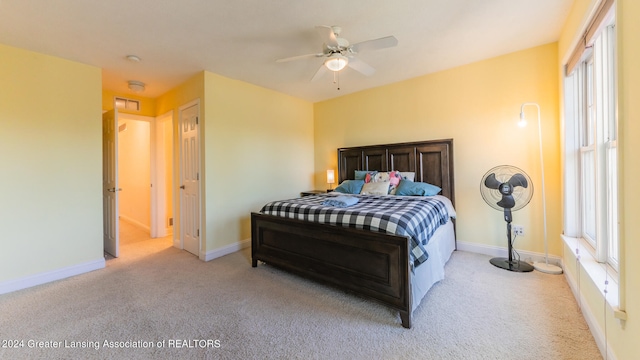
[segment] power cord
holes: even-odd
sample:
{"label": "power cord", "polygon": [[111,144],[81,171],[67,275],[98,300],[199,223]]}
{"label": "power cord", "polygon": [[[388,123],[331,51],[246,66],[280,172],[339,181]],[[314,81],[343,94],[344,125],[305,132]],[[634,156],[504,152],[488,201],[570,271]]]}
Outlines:
{"label": "power cord", "polygon": [[518,236],[516,232],[512,232],[513,234],[511,243],[512,255],[514,259],[515,260],[519,263],[521,258],[519,253],[517,251],[513,245],[514,245],[516,240]]}

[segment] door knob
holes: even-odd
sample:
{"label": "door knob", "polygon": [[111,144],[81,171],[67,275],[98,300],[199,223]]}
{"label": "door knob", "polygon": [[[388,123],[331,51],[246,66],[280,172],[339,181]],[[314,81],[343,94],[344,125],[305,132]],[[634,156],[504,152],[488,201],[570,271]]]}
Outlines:
{"label": "door knob", "polygon": [[181,189],[185,189],[185,185],[181,185],[180,188]]}
{"label": "door knob", "polygon": [[121,188],[115,189],[117,188],[112,188],[107,190],[110,192],[122,191],[122,190]]}

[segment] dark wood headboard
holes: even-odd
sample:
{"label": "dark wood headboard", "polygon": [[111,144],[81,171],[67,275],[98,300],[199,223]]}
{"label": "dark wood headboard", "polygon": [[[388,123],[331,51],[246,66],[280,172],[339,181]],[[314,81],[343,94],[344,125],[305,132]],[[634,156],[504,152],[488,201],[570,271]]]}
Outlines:
{"label": "dark wood headboard", "polygon": [[443,139],[418,142],[363,146],[338,149],[338,175],[339,183],[348,179],[355,179],[355,170],[388,171],[394,170],[415,172],[415,181],[426,182],[442,188],[441,194],[449,198],[455,206],[454,183],[453,148],[453,139]]}

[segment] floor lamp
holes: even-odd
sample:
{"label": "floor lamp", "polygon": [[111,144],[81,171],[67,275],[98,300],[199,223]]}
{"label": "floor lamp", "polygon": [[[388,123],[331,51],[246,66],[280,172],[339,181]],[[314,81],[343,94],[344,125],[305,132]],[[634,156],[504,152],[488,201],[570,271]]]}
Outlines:
{"label": "floor lamp", "polygon": [[542,137],[540,113],[540,106],[536,103],[522,103],[521,108],[519,126],[521,127],[525,127],[527,123],[524,113],[525,106],[535,106],[537,109],[538,128],[539,138],[540,162],[541,166],[541,182],[542,194],[543,214],[544,234],[545,262],[534,262],[533,265],[534,269],[544,273],[555,274],[562,274],[563,270],[558,266],[548,263],[548,250],[547,227],[546,205],[545,186],[544,165],[543,156]]}

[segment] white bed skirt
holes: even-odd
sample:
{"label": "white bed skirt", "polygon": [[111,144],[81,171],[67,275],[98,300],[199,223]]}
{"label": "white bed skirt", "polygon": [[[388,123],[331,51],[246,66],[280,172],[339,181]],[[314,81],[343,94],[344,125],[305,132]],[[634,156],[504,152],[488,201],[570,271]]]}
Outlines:
{"label": "white bed skirt", "polygon": [[412,311],[418,307],[421,301],[431,287],[436,283],[444,278],[444,267],[446,263],[455,249],[455,234],[452,220],[447,222],[445,225],[439,227],[430,240],[426,247],[429,257],[427,261],[416,268],[414,276],[412,276]]}

